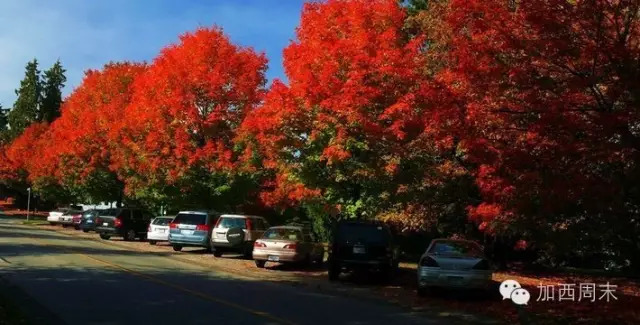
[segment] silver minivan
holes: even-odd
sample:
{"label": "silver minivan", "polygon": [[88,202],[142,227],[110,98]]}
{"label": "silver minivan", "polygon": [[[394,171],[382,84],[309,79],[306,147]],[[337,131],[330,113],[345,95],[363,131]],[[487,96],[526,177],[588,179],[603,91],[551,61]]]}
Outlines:
{"label": "silver minivan", "polygon": [[255,240],[260,238],[269,227],[268,223],[263,217],[257,216],[243,215],[223,214],[217,221],[212,232],[211,241],[211,245],[213,250],[214,256],[219,257],[226,251],[231,251],[241,253],[247,258],[252,257],[253,244]]}

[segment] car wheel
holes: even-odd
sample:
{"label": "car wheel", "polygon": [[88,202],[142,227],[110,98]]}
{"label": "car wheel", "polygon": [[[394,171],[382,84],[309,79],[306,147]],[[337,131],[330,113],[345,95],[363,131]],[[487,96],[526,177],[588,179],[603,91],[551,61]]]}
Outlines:
{"label": "car wheel", "polygon": [[126,231],[124,238],[125,241],[131,241],[135,240],[136,236],[136,234],[134,230],[132,229],[130,229]]}
{"label": "car wheel", "polygon": [[181,251],[183,247],[178,245],[175,245],[172,247],[174,251]]}
{"label": "car wheel", "polygon": [[52,226],[55,226],[57,224],[54,222],[50,222],[48,223]]}
{"label": "car wheel", "polygon": [[63,228],[67,228],[69,226],[66,224],[62,224],[62,225]]}
{"label": "car wheel", "polygon": [[99,235],[101,239],[105,240],[109,240],[110,238],[110,236],[105,234],[101,234]]}
{"label": "car wheel", "polygon": [[255,260],[255,263],[258,268],[265,268],[266,261]]}
{"label": "car wheel", "polygon": [[335,263],[331,263],[329,267],[328,274],[330,282],[331,281],[335,281],[339,279],[340,269],[340,268],[339,264]]}
{"label": "car wheel", "polygon": [[88,233],[90,231],[86,229],[81,230],[85,233]]}
{"label": "car wheel", "polygon": [[151,245],[156,245],[156,241],[152,240],[150,240],[149,243]]}
{"label": "car wheel", "polygon": [[222,255],[222,251],[223,250],[214,248],[213,253],[214,257],[221,257]]}

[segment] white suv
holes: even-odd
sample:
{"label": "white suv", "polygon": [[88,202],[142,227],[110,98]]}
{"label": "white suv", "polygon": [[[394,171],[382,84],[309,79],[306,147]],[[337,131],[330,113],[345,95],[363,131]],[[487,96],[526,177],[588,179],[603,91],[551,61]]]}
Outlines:
{"label": "white suv", "polygon": [[211,245],[215,257],[220,257],[224,251],[233,251],[241,253],[247,258],[251,258],[252,254],[253,244],[255,240],[260,238],[269,226],[269,225],[263,217],[258,216],[238,215],[225,214],[220,216],[216,223],[212,232],[211,241]]}

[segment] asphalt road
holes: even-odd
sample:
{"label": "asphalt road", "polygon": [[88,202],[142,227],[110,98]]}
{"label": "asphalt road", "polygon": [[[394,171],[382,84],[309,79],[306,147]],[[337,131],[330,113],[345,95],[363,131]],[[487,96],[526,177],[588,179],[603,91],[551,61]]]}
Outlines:
{"label": "asphalt road", "polygon": [[47,322],[51,324],[181,324],[370,324],[429,324],[446,323],[441,320],[380,302],[320,294],[311,290],[282,284],[267,283],[243,278],[175,260],[169,254],[136,252],[89,240],[83,240],[58,233],[19,224],[7,219],[0,219],[0,278],[24,292],[31,308],[42,309],[32,311],[43,315],[37,323]]}

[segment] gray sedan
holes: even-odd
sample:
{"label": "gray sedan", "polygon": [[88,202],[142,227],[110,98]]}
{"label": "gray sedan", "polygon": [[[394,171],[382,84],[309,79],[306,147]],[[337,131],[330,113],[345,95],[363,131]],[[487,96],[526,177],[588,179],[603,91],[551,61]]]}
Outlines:
{"label": "gray sedan", "polygon": [[297,226],[280,226],[269,228],[260,239],[254,243],[253,256],[257,267],[264,268],[267,261],[272,262],[286,263],[293,262],[303,262],[308,263],[313,262],[322,263],[324,254],[324,248],[320,242],[314,241],[308,228]]}
{"label": "gray sedan", "polygon": [[489,289],[492,284],[492,270],[489,262],[484,255],[482,246],[473,241],[445,239],[434,239],[420,259],[417,273],[418,283],[418,293],[422,295],[426,294],[427,290],[432,287],[458,288],[473,289]]}

